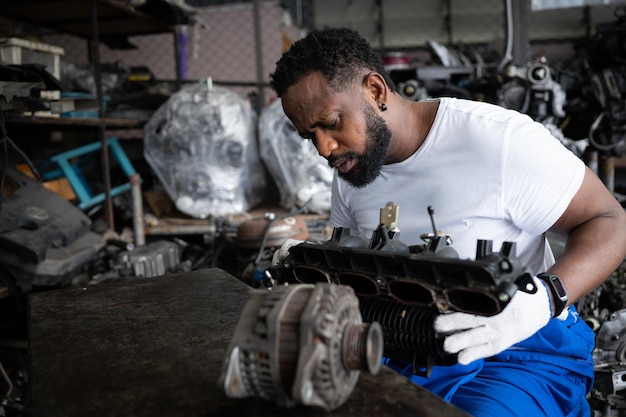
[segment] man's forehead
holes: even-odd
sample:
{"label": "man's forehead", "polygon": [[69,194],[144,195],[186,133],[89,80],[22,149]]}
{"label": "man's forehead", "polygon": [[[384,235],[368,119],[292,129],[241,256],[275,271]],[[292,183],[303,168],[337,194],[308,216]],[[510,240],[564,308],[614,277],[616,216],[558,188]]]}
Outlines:
{"label": "man's forehead", "polygon": [[319,107],[324,105],[324,103],[330,100],[333,92],[329,87],[324,78],[316,75],[310,74],[300,80],[288,88],[282,98],[283,107],[288,117],[293,115],[289,113],[297,113],[310,112]]}
{"label": "man's forehead", "polygon": [[324,76],[318,72],[313,72],[303,76],[296,82],[287,89],[283,96],[294,97],[298,97],[301,99],[305,99],[310,96],[315,96],[325,91],[330,89],[330,85]]}
{"label": "man's forehead", "polygon": [[322,103],[328,104],[347,95],[353,96],[353,91],[349,91],[355,88],[354,84],[342,89],[338,89],[332,86],[322,74],[318,72],[314,72],[303,77],[294,84],[290,86],[282,96],[283,101],[289,108],[293,107],[319,105]]}

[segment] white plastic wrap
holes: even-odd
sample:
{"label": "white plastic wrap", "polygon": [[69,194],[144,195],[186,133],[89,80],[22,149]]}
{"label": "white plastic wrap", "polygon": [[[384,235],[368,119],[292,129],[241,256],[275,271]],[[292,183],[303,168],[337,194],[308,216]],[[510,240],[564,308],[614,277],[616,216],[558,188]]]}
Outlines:
{"label": "white plastic wrap", "polygon": [[219,217],[244,212],[262,201],[265,195],[266,175],[258,153],[255,133],[256,117],[248,102],[235,93],[225,88],[211,85],[208,79],[194,85],[188,86],[171,96],[153,115],[144,128],[144,156],[162,183],[178,210],[195,218]]}
{"label": "white plastic wrap", "polygon": [[330,210],[330,205],[333,171],[324,158],[319,155],[313,143],[300,137],[292,123],[284,113],[280,99],[277,99],[265,107],[260,117],[259,124],[259,146],[262,159],[275,182],[280,193],[280,205],[285,208],[303,207],[307,203],[306,209],[312,212],[322,212]]}

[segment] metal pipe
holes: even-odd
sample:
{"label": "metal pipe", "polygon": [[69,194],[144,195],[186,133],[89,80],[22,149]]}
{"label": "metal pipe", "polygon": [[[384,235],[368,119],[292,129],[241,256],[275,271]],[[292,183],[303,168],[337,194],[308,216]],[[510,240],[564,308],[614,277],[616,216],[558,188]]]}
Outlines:
{"label": "metal pipe", "polygon": [[527,0],[512,0],[513,14],[512,12],[513,26],[513,32],[512,53],[513,65],[518,66],[524,66],[528,60],[528,24],[529,6],[530,2]]}
{"label": "metal pipe", "polygon": [[453,43],[452,26],[452,7],[451,0],[447,0],[446,3],[446,13],[444,17],[444,22],[448,45],[452,45]]}
{"label": "metal pipe", "polygon": [[259,0],[253,0],[253,7],[254,34],[256,62],[258,89],[258,107],[259,111],[265,106],[265,102],[263,81],[264,77],[263,64],[263,57],[261,37],[260,12],[259,7]]}
{"label": "metal pipe", "polygon": [[513,45],[514,29],[512,0],[505,0],[505,17],[506,23],[505,27],[506,31],[506,44],[505,49],[502,55],[503,57],[501,61],[498,66],[498,72],[502,72],[508,64],[512,61],[513,57]]}
{"label": "metal pipe", "polygon": [[106,128],[103,120],[104,112],[104,104],[102,86],[102,79],[100,63],[99,46],[99,32],[98,23],[97,0],[90,0],[90,19],[91,27],[90,50],[96,88],[96,94],[99,107],[98,113],[100,122],[98,131],[101,144],[101,151],[102,173],[105,190],[105,213],[108,226],[111,230],[115,229],[111,191],[110,168],[107,142],[106,139]]}
{"label": "metal pipe", "polygon": [[172,30],[173,40],[174,51],[175,65],[175,71],[176,77],[175,84],[178,91],[182,86],[182,82],[181,61],[181,57],[179,41],[179,35],[175,29]]}
{"label": "metal pipe", "polygon": [[143,221],[143,205],[141,193],[141,182],[139,174],[133,174],[130,178],[132,201],[133,225],[135,246],[139,247],[145,245],[145,237]]}

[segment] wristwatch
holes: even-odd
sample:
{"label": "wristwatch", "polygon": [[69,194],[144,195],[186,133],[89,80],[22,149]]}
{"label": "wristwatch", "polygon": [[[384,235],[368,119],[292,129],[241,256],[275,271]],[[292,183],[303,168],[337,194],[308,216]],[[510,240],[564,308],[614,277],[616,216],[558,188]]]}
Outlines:
{"label": "wristwatch", "polygon": [[561,280],[557,275],[548,273],[541,273],[536,276],[544,282],[545,282],[551,293],[555,308],[552,316],[555,317],[559,316],[566,306],[568,301],[568,296],[564,286]]}

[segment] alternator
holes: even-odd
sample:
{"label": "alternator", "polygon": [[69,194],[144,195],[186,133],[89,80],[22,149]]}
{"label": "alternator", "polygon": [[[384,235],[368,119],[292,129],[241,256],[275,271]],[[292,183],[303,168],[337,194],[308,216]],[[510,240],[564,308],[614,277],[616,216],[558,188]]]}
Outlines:
{"label": "alternator", "polygon": [[378,323],[363,323],[358,304],[358,300],[351,287],[335,284],[320,283],[316,284],[300,284],[276,287],[272,290],[251,290],[249,300],[242,312],[227,352],[219,384],[229,398],[259,397],[285,407],[300,405],[315,406],[330,411],[342,405],[352,392],[358,380],[361,369],[376,375],[380,367],[383,348],[382,330]]}

